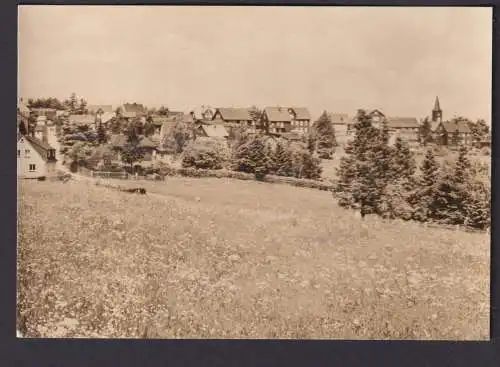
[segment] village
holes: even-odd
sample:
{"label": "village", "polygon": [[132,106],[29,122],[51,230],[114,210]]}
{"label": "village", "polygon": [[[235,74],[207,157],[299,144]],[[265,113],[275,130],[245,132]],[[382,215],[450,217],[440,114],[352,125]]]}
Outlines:
{"label": "village", "polygon": [[[266,135],[272,139],[283,139],[287,141],[307,143],[310,136],[318,133],[315,129],[315,120],[306,107],[266,107],[261,110],[254,106],[250,108],[217,107],[202,106],[186,112],[171,110],[167,108],[149,109],[140,103],[126,103],[117,107],[110,105],[87,105],[84,99],[80,107],[75,94],[73,104],[64,108],[34,107],[35,101],[20,99],[18,106],[18,178],[44,178],[56,174],[56,167],[71,166],[73,172],[89,169],[99,172],[112,171],[115,175],[119,173],[159,172],[153,168],[163,163],[173,163],[173,157],[181,153],[188,141],[198,139],[219,142],[225,147],[239,133]],[[454,149],[460,146],[483,148],[490,146],[491,138],[488,127],[482,120],[476,129],[473,123],[463,118],[445,119],[437,96],[431,113],[424,118],[387,116],[378,109],[365,109],[375,125],[385,122],[389,131],[391,145],[399,137],[415,149],[428,144]],[[344,146],[354,133],[355,114],[325,111],[324,115],[334,137],[331,148]],[[140,156],[132,163],[121,157],[132,128],[137,136],[137,146]],[[168,144],[169,138],[174,139],[182,132],[185,136],[183,146],[174,148]],[[328,154],[324,158],[331,159],[334,149]],[[128,170],[131,163],[134,170]]]}
{"label": "village", "polygon": [[354,340],[489,340],[491,299],[492,159],[492,10],[487,7],[185,6],[65,6],[25,5],[18,7],[17,172],[16,321],[17,338],[28,338]]}

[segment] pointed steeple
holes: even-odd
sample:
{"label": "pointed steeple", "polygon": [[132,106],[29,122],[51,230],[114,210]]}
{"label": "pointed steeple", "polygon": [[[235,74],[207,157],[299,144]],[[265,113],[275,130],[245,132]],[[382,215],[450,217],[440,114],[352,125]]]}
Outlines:
{"label": "pointed steeple", "polygon": [[442,120],[442,112],[438,96],[436,96],[435,103],[434,107],[432,111],[432,122],[441,122]]}
{"label": "pointed steeple", "polygon": [[436,96],[435,103],[433,111],[441,111],[439,100],[439,98],[440,97]]}

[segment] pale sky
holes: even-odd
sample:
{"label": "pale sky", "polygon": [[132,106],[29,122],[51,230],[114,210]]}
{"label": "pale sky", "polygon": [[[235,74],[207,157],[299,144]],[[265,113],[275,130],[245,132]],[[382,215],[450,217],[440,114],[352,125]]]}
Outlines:
{"label": "pale sky", "polygon": [[92,104],[119,104],[123,102],[135,102],[187,111],[203,104],[215,107],[284,106],[308,107],[315,117],[323,110],[353,114],[359,108],[378,108],[390,116],[411,116],[420,118],[430,114],[435,97],[439,96],[445,119],[457,114],[473,119],[483,118],[490,122],[492,71],[492,8],[298,7],[104,6],[20,6],[19,14],[19,95],[25,98],[54,96],[62,99],[74,92]]}

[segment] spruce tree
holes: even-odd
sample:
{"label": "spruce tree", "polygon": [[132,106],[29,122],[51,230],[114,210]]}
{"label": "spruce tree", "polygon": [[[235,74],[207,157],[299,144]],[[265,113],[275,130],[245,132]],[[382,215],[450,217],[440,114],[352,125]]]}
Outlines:
{"label": "spruce tree", "polygon": [[258,136],[252,138],[247,142],[239,146],[234,153],[234,162],[235,170],[255,174],[256,179],[263,180],[264,176],[269,173],[271,166],[270,158],[267,154],[268,152],[266,144],[262,137]]}
{"label": "spruce tree", "polygon": [[416,170],[416,165],[415,160],[409,146],[407,142],[403,141],[400,137],[397,137],[394,145],[392,149],[392,171],[393,179],[402,181],[407,182],[411,181]]}
{"label": "spruce tree", "polygon": [[329,116],[325,110],[318,119],[318,120],[314,122],[313,127],[314,132],[317,137],[317,149],[319,157],[326,159],[331,159],[336,145],[335,131],[331,120]]}
{"label": "spruce tree", "polygon": [[373,126],[371,117],[359,109],[354,127],[354,139],[349,142],[345,148],[346,156],[341,158],[341,162],[338,172],[339,181],[336,189],[340,205],[360,209],[363,218],[365,214],[374,213],[380,213],[380,206],[382,197],[390,177],[391,159],[391,153],[388,144],[388,133],[386,125],[379,129]]}
{"label": "spruce tree", "polygon": [[284,145],[280,140],[277,144],[276,149],[274,154],[275,158],[274,157],[275,169],[275,173],[280,176],[290,176],[292,173],[292,168],[291,153],[288,147]]}
{"label": "spruce tree", "polygon": [[459,150],[459,154],[457,160],[455,164],[455,168],[454,181],[458,184],[465,184],[470,178],[471,164],[467,156],[469,152],[465,146],[461,146]]}
{"label": "spruce tree", "polygon": [[97,130],[97,139],[99,144],[103,144],[107,143],[107,135],[105,130],[102,124],[99,124]]}
{"label": "spruce tree", "polygon": [[423,146],[427,146],[428,143],[432,141],[432,130],[430,122],[427,116],[421,124],[419,134],[420,142]]}
{"label": "spruce tree", "polygon": [[413,219],[424,222],[429,220],[433,215],[432,210],[433,202],[435,198],[436,186],[439,180],[440,168],[432,149],[427,149],[424,159],[420,167],[420,178],[417,183],[417,188],[411,197],[410,202],[415,209]]}

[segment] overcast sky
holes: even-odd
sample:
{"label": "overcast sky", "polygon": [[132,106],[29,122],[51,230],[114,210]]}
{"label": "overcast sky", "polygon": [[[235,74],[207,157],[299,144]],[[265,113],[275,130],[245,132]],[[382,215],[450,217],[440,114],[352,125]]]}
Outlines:
{"label": "overcast sky", "polygon": [[26,98],[55,96],[66,99],[73,91],[87,99],[90,104],[118,104],[122,102],[139,102],[151,106],[165,105],[173,109],[187,110],[200,105],[247,107],[254,104],[260,107],[281,105],[309,107],[315,115],[324,109],[352,114],[359,108],[380,108],[388,115],[423,117],[429,114],[437,94],[446,119],[458,114],[471,118],[484,118],[490,120],[491,96],[492,12],[490,8],[441,8],[283,7],[231,7],[21,6],[19,10],[19,95]]}

